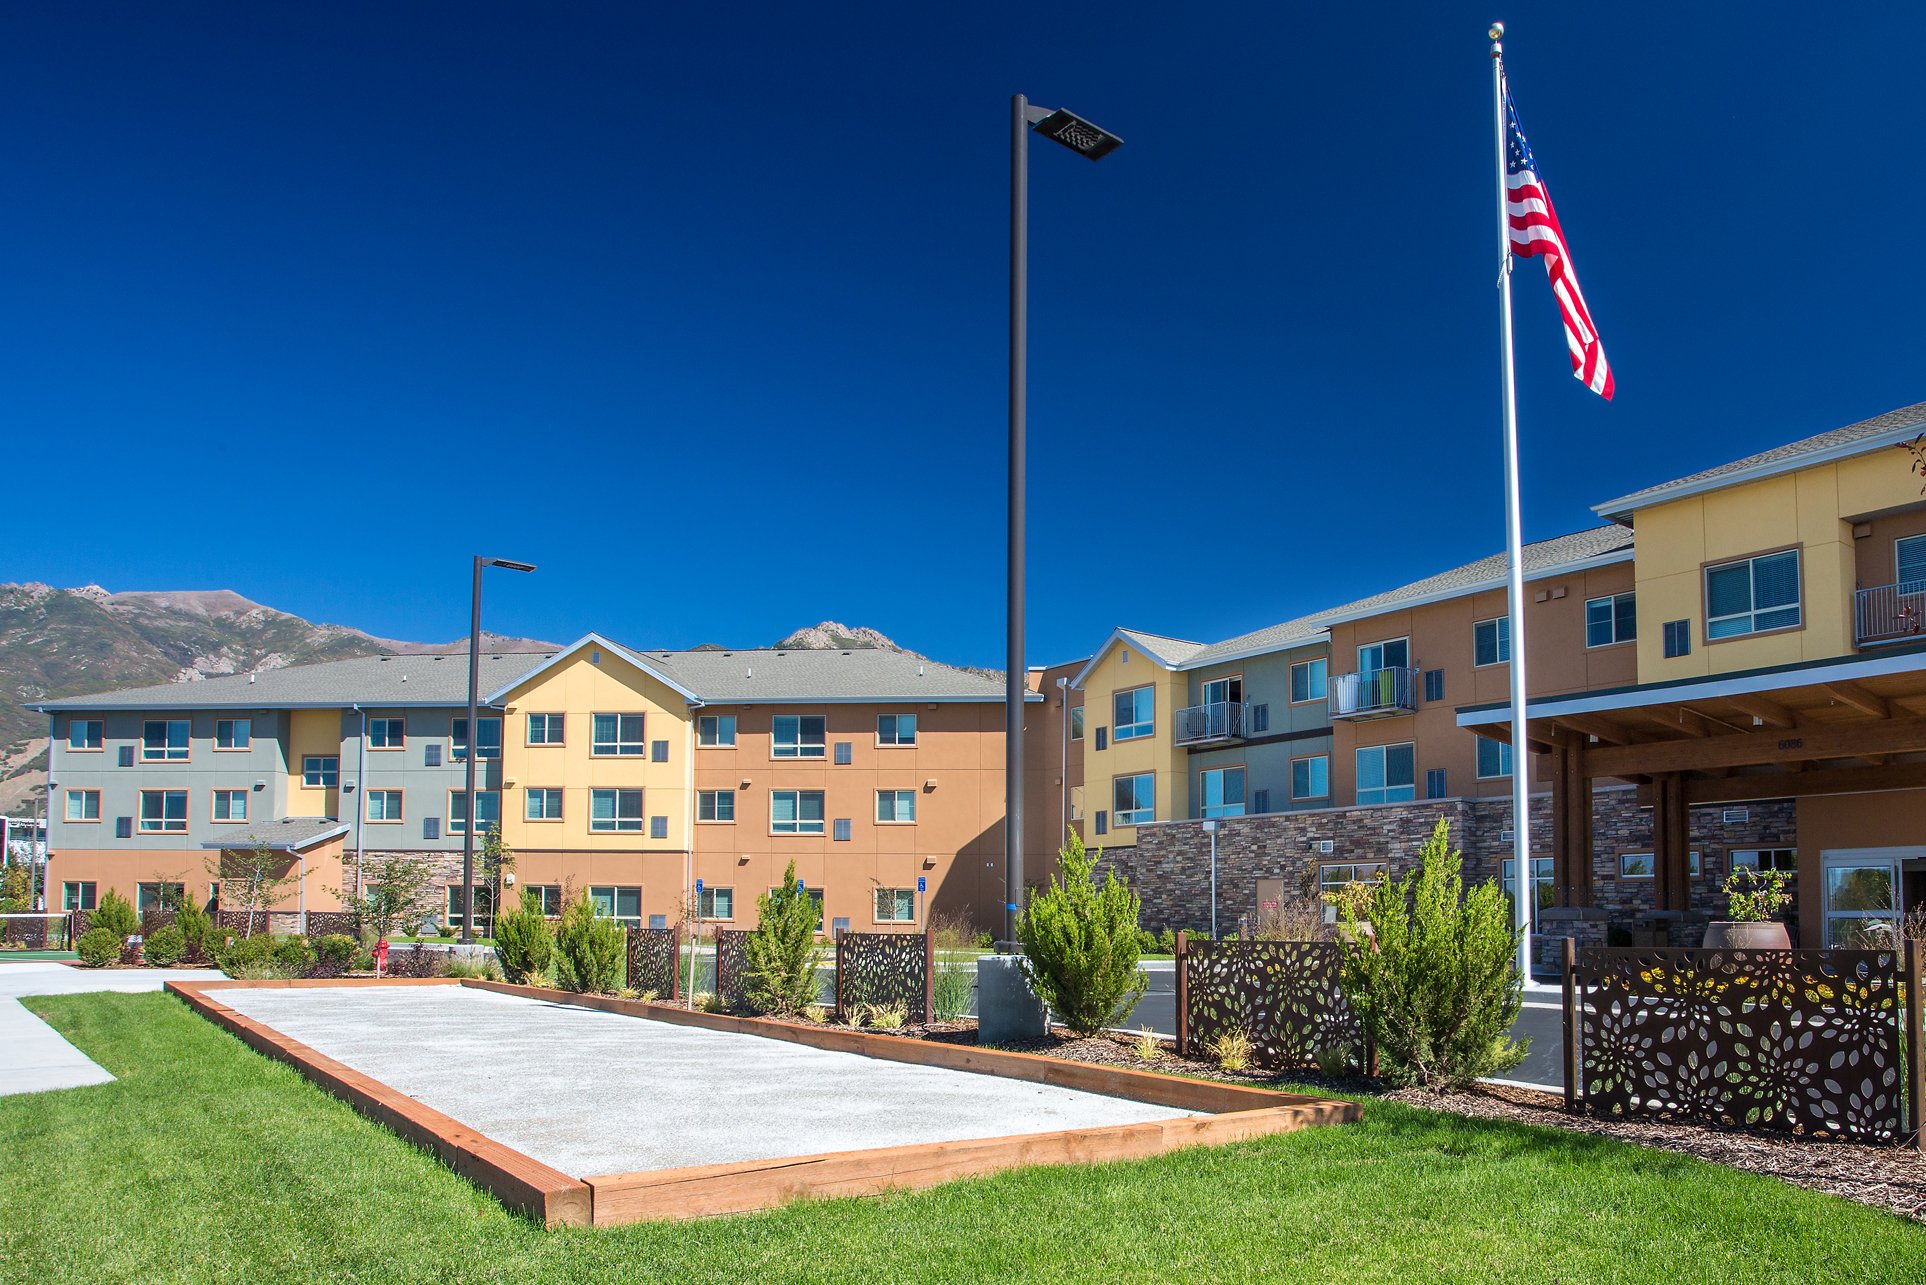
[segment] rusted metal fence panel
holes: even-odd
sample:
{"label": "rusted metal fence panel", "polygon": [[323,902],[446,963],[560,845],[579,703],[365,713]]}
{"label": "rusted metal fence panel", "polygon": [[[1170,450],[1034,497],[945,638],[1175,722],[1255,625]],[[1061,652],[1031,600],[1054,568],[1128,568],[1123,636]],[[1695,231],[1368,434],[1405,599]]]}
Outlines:
{"label": "rusted metal fence panel", "polygon": [[929,933],[860,933],[844,931],[836,936],[835,1007],[839,1020],[850,1016],[859,1005],[882,1006],[901,1004],[909,1021],[927,1024],[933,1020],[933,939]]}
{"label": "rusted metal fence panel", "polygon": [[639,992],[654,992],[658,998],[672,1000],[679,997],[681,930],[677,928],[632,928],[627,933],[627,986]]}
{"label": "rusted metal fence panel", "polygon": [[1321,1050],[1357,1050],[1363,1045],[1362,1030],[1340,988],[1342,949],[1338,943],[1322,941],[1212,941],[1183,937],[1177,960],[1179,1005],[1178,1028],[1180,1054],[1205,1049],[1222,1033],[1240,1029],[1253,1041],[1255,1061],[1270,1067],[1312,1066]]}
{"label": "rusted metal fence panel", "polygon": [[716,934],[715,992],[719,1002],[726,1007],[733,1008],[742,1002],[747,943],[750,933],[743,929],[717,929]]}

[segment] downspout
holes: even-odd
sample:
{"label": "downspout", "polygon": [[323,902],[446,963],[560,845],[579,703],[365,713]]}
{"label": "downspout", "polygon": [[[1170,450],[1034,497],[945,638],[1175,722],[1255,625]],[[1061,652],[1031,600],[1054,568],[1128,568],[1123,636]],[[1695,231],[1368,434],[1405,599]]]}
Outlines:
{"label": "downspout", "polygon": [[360,725],[357,750],[356,787],[355,856],[356,869],[354,885],[356,902],[361,901],[363,894],[363,825],[365,818],[365,800],[367,796],[366,764],[367,714],[357,703],[350,707],[359,715]]}

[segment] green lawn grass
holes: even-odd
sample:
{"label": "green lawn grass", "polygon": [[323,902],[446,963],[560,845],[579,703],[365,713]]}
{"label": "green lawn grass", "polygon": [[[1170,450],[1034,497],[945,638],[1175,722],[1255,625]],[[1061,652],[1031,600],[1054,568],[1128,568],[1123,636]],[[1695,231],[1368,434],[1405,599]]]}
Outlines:
{"label": "green lawn grass", "polygon": [[[1926,1228],[1846,1202],[1687,1158],[1554,1130],[1478,1121],[1373,1102],[1363,1123],[1099,1167],[1035,1169],[879,1199],[818,1202],[757,1215],[699,1222],[546,1232],[501,1207],[439,1163],[191,1013],[171,996],[53,996],[28,1003],[120,1078],[109,1085],[0,1099],[0,1281],[702,1281],[1133,1281],[1474,1282],[1919,1282],[1926,1262]],[[539,1080],[513,1086],[532,1112],[588,1109],[585,1104],[546,1098]],[[806,1110],[806,1085],[780,1086]]]}

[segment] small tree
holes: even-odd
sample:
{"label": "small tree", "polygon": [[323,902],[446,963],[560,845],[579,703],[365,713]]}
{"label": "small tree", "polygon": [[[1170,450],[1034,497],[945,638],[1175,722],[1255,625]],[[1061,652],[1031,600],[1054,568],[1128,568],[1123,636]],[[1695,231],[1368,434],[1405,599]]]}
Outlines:
{"label": "small tree", "polygon": [[1730,919],[1739,922],[1766,922],[1776,919],[1791,901],[1791,896],[1786,890],[1787,874],[1779,870],[1762,871],[1745,866],[1731,870],[1724,884]]}
{"label": "small tree", "polygon": [[373,863],[362,871],[362,894],[357,898],[338,890],[331,890],[353,909],[363,930],[371,932],[380,940],[412,925],[428,910],[428,894],[432,872],[427,858],[423,854],[391,851],[378,854]]}
{"label": "small tree", "polygon": [[123,942],[130,936],[139,931],[139,919],[131,903],[116,890],[110,888],[99,900],[97,907],[88,920],[88,932],[103,928],[112,932],[119,941]]}
{"label": "small tree", "polygon": [[537,902],[524,898],[515,909],[499,916],[495,928],[496,954],[508,981],[520,984],[548,969],[554,953],[554,935]]}
{"label": "small tree", "polygon": [[0,913],[26,913],[32,911],[33,876],[29,867],[19,862],[8,862],[4,867],[0,867]]}
{"label": "small tree", "polygon": [[794,860],[789,862],[781,885],[757,898],[758,922],[745,941],[742,989],[744,1002],[753,1012],[796,1016],[816,1001],[816,966],[814,940],[821,913],[816,902],[798,884]]}
{"label": "small tree", "polygon": [[[488,916],[491,922],[498,913],[502,900],[502,881],[505,874],[514,871],[515,859],[512,849],[504,841],[499,823],[491,823],[484,834],[478,857],[482,884],[489,889]],[[479,919],[479,906],[475,910]]]}
{"label": "small tree", "polygon": [[1394,1081],[1453,1091],[1518,1065],[1528,1047],[1507,1037],[1522,1005],[1522,978],[1517,968],[1508,898],[1494,881],[1463,892],[1461,853],[1449,846],[1449,824],[1441,818],[1421,851],[1419,869],[1400,880],[1360,885],[1358,894],[1337,899],[1343,955],[1342,986],[1347,999],[1379,1053],[1384,1074]]}
{"label": "small tree", "polygon": [[558,981],[564,988],[587,993],[612,994],[621,985],[626,953],[626,935],[621,925],[612,919],[598,916],[588,895],[584,894],[565,908],[555,939],[554,959]]}
{"label": "small tree", "polygon": [[1099,1033],[1135,1005],[1147,989],[1148,977],[1138,966],[1142,945],[1139,923],[1141,899],[1111,870],[1100,888],[1093,878],[1095,862],[1074,830],[1069,831],[1049,887],[1033,895],[1015,927],[1025,955],[1024,971],[1036,993],[1065,1024],[1082,1036]]}
{"label": "small tree", "polygon": [[274,851],[265,839],[249,834],[247,847],[221,849],[208,865],[209,872],[219,883],[223,899],[247,913],[247,935],[253,935],[257,914],[263,915],[300,883],[300,867],[287,853]]}

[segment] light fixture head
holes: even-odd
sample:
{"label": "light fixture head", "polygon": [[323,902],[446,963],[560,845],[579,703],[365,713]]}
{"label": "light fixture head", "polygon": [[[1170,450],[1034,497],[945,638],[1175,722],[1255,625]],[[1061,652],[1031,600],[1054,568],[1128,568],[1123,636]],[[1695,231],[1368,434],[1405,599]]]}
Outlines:
{"label": "light fixture head", "polygon": [[1488,36],[1491,40],[1496,41],[1501,40],[1504,34],[1504,26],[1502,22],[1493,22],[1488,30]]}
{"label": "light fixture head", "polygon": [[535,565],[508,559],[496,558],[487,559],[486,565],[521,572],[533,572],[537,569]]}
{"label": "light fixture head", "polygon": [[1039,120],[1033,127],[1036,132],[1057,142],[1093,161],[1101,159],[1121,146],[1124,142],[1121,138],[1066,109],[1057,109]]}

